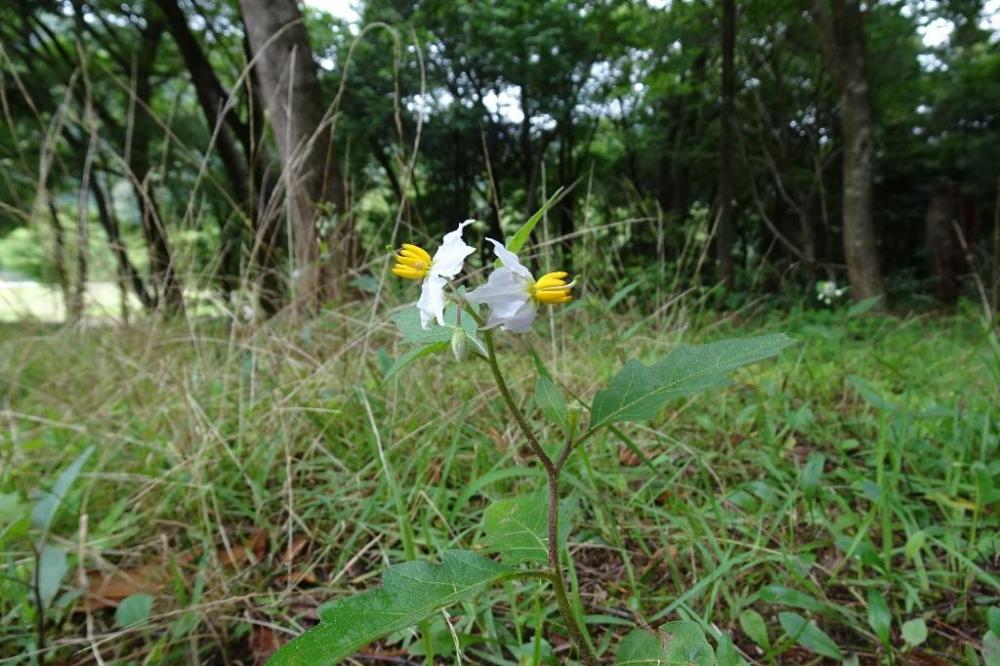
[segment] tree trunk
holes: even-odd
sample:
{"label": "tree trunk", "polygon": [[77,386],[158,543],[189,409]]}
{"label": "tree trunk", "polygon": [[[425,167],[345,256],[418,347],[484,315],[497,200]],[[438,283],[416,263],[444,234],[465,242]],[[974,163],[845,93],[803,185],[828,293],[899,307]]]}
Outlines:
{"label": "tree trunk", "polygon": [[834,72],[840,96],[843,153],[843,235],[844,249],[852,295],[855,300],[878,297],[884,301],[885,289],[880,269],[872,213],[873,191],[873,115],[867,77],[864,24],[859,0],[813,0],[812,12],[818,26],[822,51],[830,69]]}
{"label": "tree trunk", "polygon": [[734,70],[735,23],[736,17],[735,0],[723,0],[722,43],[721,137],[720,148],[719,204],[716,234],[716,247],[720,279],[728,290],[732,290],[734,283],[733,245],[734,241],[733,202],[735,154],[733,140],[735,79]]}
{"label": "tree trunk", "polygon": [[47,193],[50,222],[53,233],[53,247],[52,262],[56,280],[61,292],[64,309],[67,309],[70,301],[70,287],[68,274],[65,261],[65,234],[56,209],[51,193]]}
{"label": "tree trunk", "polygon": [[156,53],[165,27],[163,20],[157,16],[147,15],[147,26],[142,33],[140,49],[138,55],[134,95],[138,103],[133,127],[132,142],[128,163],[133,187],[142,218],[142,227],[149,254],[152,280],[157,290],[157,306],[163,305],[169,313],[183,312],[183,294],[177,275],[164,223],[159,213],[153,188],[150,181],[152,173],[150,155],[151,141],[155,127],[150,112],[146,110],[152,95],[152,76]]}
{"label": "tree trunk", "polygon": [[[328,295],[342,291],[343,284],[326,280],[321,265],[319,233],[317,223],[323,204],[333,204],[335,214],[340,216],[329,250],[339,261],[352,244],[353,231],[345,221],[345,194],[338,164],[332,157],[332,139],[329,127],[323,120],[325,110],[315,64],[300,10],[295,0],[240,0],[249,43],[255,59],[255,70],[270,117],[271,126],[279,149],[293,237],[292,244],[296,268],[294,302],[297,312],[313,312]],[[339,278],[346,277],[348,265],[334,266]]]}
{"label": "tree trunk", "polygon": [[956,221],[957,205],[955,188],[951,185],[944,185],[936,189],[932,194],[925,217],[926,243],[930,275],[937,298],[943,303],[954,304],[958,298],[960,285],[959,274],[961,270],[962,260],[961,250],[957,241],[953,227]]}
{"label": "tree trunk", "polygon": [[[190,27],[187,19],[176,0],[155,0],[165,16],[168,29],[177,45],[191,79],[210,134],[214,136],[214,147],[226,172],[238,207],[239,222],[228,221],[222,225],[218,272],[222,289],[227,295],[239,286],[240,254],[243,237],[242,230],[248,226],[256,229],[260,228],[259,211],[254,193],[257,174],[252,168],[254,164],[254,138],[250,126],[242,122],[234,109],[225,107],[229,94],[221,84],[208,58]],[[220,219],[227,220],[230,215],[223,215]],[[253,109],[252,99],[247,108]],[[261,253],[268,257],[273,253]],[[248,218],[251,224],[244,224]]]}
{"label": "tree trunk", "polygon": [[118,223],[105,194],[95,174],[91,175],[91,183],[94,199],[97,205],[99,221],[106,234],[111,251],[115,259],[118,278],[119,282],[123,289],[133,289],[143,307],[151,311],[155,306],[155,301],[152,296],[147,290],[146,285],[137,269],[128,257],[127,251],[122,240]]}

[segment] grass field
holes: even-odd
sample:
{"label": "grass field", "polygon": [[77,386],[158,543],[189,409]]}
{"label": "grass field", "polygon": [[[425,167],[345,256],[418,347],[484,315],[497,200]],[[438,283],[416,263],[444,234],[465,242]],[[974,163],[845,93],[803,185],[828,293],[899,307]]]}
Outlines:
{"label": "grass field", "polygon": [[[56,514],[48,540],[68,551],[67,569],[43,624],[44,654],[50,663],[253,663],[315,621],[318,603],[376,585],[380,569],[404,559],[393,478],[421,557],[480,542],[480,516],[490,501],[542,486],[543,474],[534,466],[483,367],[442,356],[423,359],[384,385],[380,378],[400,349],[387,317],[360,308],[327,313],[303,326],[276,322],[254,329],[210,323],[61,330],[39,324],[0,324],[0,509],[26,505],[87,447],[95,448]],[[654,358],[678,343],[785,330],[800,343],[777,359],[740,371],[732,387],[673,404],[655,423],[622,428],[632,447],[614,435],[595,437],[569,464],[564,485],[580,502],[569,543],[576,563],[570,577],[581,593],[592,639],[605,660],[628,625],[682,619],[700,620],[712,638],[724,631],[750,663],[981,663],[995,646],[986,636],[989,609],[1000,605],[1000,353],[975,316],[932,314],[902,318],[774,307],[722,318],[675,309],[642,318],[628,298],[611,311],[601,301],[581,300],[525,338],[504,338],[501,359],[520,399],[528,403],[535,376],[529,344],[559,380],[587,397],[629,357]],[[439,662],[460,663],[535,664],[530,647],[540,625],[548,637],[541,663],[566,663],[566,640],[555,608],[533,583],[511,582],[432,621]],[[30,539],[9,531],[0,541],[0,657],[38,659],[39,624],[30,584],[35,568]],[[369,648],[357,663],[418,663],[421,643],[406,631]],[[125,628],[135,608],[112,606],[137,592],[153,595],[147,621]]]}

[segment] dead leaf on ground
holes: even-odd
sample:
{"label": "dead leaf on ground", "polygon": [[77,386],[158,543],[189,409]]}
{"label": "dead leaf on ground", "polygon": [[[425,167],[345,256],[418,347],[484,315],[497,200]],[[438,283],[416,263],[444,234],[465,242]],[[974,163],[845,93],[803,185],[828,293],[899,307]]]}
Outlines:
{"label": "dead leaf on ground", "polygon": [[303,550],[308,543],[308,537],[301,535],[293,539],[292,543],[286,548],[280,560],[280,564],[287,565],[293,563]]}
{"label": "dead leaf on ground", "polygon": [[267,661],[280,647],[281,643],[273,629],[269,627],[256,624],[253,623],[249,639],[251,651],[253,655],[255,664],[263,666]]}
{"label": "dead leaf on ground", "polygon": [[252,532],[250,538],[243,544],[235,547],[228,551],[224,548],[218,549],[218,556],[221,563],[225,566],[240,568],[253,565],[263,560],[267,554],[268,539],[266,531],[262,528],[255,528]]}
{"label": "dead leaf on ground", "polygon": [[638,455],[630,448],[623,444],[621,444],[619,452],[619,461],[622,466],[629,467],[637,466],[642,462]]}
{"label": "dead leaf on ground", "polygon": [[87,572],[87,587],[81,610],[94,610],[107,607],[117,607],[122,600],[134,594],[142,593],[155,594],[165,587],[169,575],[162,563],[127,569],[121,569],[110,572],[94,571]]}

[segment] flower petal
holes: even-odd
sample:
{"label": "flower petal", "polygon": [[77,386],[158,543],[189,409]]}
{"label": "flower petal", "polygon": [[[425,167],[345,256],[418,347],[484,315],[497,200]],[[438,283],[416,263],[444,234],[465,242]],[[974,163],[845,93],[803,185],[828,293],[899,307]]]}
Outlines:
{"label": "flower petal", "polygon": [[417,303],[420,313],[421,327],[426,330],[431,320],[435,318],[440,325],[444,325],[444,313],[445,303],[444,288],[447,283],[447,278],[432,273],[425,278],[422,284],[421,295]]}
{"label": "flower petal", "polygon": [[470,219],[460,223],[456,230],[448,233],[444,236],[441,245],[435,253],[431,265],[431,273],[448,278],[456,276],[462,269],[465,258],[474,252],[475,248],[465,244],[462,238],[463,229],[475,221]]}
{"label": "flower petal", "polygon": [[529,270],[521,264],[516,254],[507,250],[501,243],[488,237],[487,240],[494,245],[495,253],[503,266],[517,274],[527,278],[533,282],[532,276]]}
{"label": "flower petal", "polygon": [[486,283],[467,293],[465,298],[470,302],[476,304],[486,304],[491,310],[490,320],[496,318],[504,319],[512,316],[522,307],[525,302],[530,300],[530,278],[526,279],[508,268],[504,267],[495,270],[491,273]]}
{"label": "flower petal", "polygon": [[532,299],[528,299],[514,315],[504,320],[501,325],[501,329],[516,333],[524,333],[530,330],[537,315],[537,307]]}

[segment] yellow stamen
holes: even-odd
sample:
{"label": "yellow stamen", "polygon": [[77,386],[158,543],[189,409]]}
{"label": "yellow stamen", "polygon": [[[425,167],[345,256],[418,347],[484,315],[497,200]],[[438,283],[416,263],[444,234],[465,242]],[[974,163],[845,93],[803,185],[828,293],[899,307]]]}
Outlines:
{"label": "yellow stamen", "polygon": [[392,274],[406,279],[419,280],[425,277],[429,270],[432,260],[431,255],[418,246],[404,242],[401,248],[395,255],[395,263],[392,269]]}
{"label": "yellow stamen", "polygon": [[424,261],[429,264],[432,259],[430,254],[420,247],[409,243],[404,243],[402,246],[402,254],[409,254]]}
{"label": "yellow stamen", "polygon": [[568,283],[564,280],[569,274],[562,271],[547,273],[537,280],[530,290],[532,296],[537,303],[551,305],[565,303],[572,301],[571,290],[574,284],[573,282]]}

